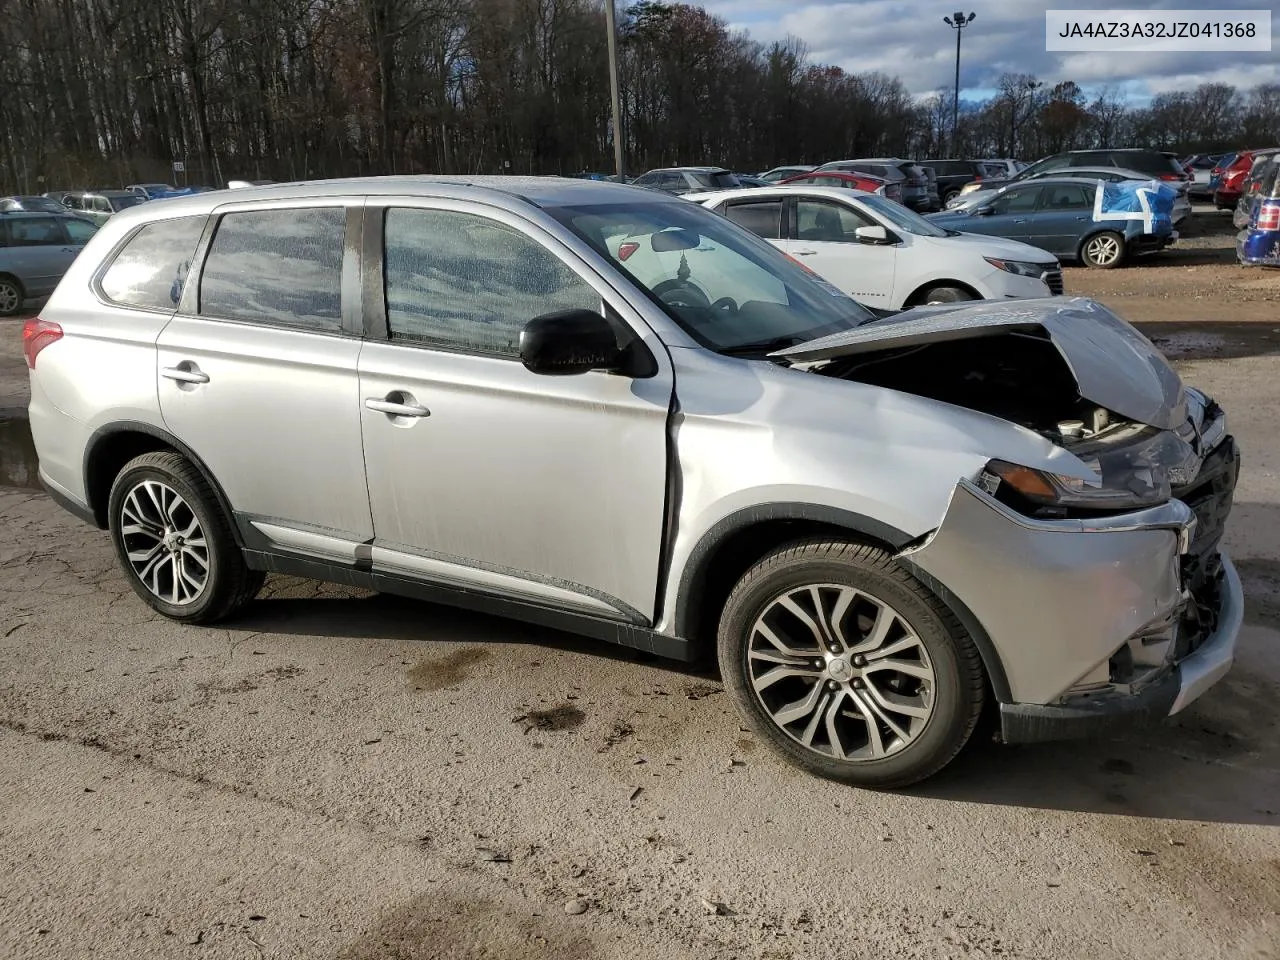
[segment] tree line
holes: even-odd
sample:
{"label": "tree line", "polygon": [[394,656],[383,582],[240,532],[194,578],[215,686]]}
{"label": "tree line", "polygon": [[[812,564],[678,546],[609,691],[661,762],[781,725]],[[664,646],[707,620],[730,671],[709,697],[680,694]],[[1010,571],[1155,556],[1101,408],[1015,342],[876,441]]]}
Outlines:
{"label": "tree line", "polygon": [[[228,179],[294,179],[394,173],[570,173],[611,170],[613,150],[606,31],[602,0],[0,0],[0,154],[0,194],[167,179],[222,187]],[[762,45],[700,8],[677,3],[639,2],[618,12],[625,159],[629,173],[670,164],[720,163],[746,172],[784,162],[815,162],[860,155],[1036,157],[1067,148],[1140,145],[1193,153],[1280,142],[1280,83],[1242,91],[1221,83],[1157,97],[1146,108],[1132,108],[1112,89],[1087,97],[1075,83],[1041,84],[1033,76],[1006,74],[991,100],[963,104],[958,129],[952,131],[950,90],[920,101],[898,78],[814,63],[799,40]],[[171,174],[174,161],[185,163],[186,174]]]}

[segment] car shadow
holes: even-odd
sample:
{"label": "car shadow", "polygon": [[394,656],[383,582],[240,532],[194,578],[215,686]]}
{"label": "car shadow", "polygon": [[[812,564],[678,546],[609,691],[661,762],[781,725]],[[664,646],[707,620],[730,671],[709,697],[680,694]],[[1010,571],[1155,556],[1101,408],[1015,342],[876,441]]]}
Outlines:
{"label": "car shadow", "polygon": [[692,664],[671,660],[645,651],[488,614],[387,594],[377,594],[355,597],[270,597],[256,599],[227,626],[233,634],[297,635],[420,642],[424,644],[453,643],[536,647],[585,654],[613,661],[644,664],[684,676],[710,677],[718,675],[713,662],[704,657]]}

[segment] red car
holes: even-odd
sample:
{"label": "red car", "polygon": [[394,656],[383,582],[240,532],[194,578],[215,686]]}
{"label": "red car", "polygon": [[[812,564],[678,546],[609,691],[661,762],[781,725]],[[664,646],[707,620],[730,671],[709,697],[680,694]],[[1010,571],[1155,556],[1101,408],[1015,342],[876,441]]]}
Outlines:
{"label": "red car", "polygon": [[798,185],[821,186],[858,190],[883,196],[901,203],[901,184],[865,174],[830,171],[815,172],[784,179],[780,185]]}
{"label": "red car", "polygon": [[1245,150],[1236,154],[1234,159],[1222,172],[1218,187],[1214,193],[1214,204],[1217,209],[1234,209],[1242,193],[1244,182],[1250,171],[1255,154],[1253,150]]}

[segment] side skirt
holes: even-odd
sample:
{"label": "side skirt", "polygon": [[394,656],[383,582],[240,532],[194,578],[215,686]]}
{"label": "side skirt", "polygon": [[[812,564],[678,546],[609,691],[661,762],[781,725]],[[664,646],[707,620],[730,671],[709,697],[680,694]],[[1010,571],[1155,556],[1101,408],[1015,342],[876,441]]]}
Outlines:
{"label": "side skirt", "polygon": [[245,560],[251,569],[338,583],[494,615],[585,636],[636,649],[677,661],[690,662],[696,658],[693,646],[687,639],[666,636],[649,628],[537,604],[519,598],[472,589],[430,582],[308,558],[289,556],[261,550],[245,550]]}

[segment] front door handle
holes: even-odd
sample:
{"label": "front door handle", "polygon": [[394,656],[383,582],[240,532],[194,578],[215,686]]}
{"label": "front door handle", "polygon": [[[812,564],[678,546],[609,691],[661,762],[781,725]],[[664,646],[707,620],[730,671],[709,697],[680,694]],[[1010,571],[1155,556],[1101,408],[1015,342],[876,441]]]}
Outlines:
{"label": "front door handle", "polygon": [[425,407],[417,403],[411,395],[393,391],[386,399],[368,398],[364,401],[366,408],[394,417],[423,418],[430,416],[430,411]]}
{"label": "front door handle", "polygon": [[1021,224],[1026,222],[1026,218],[1014,218],[1011,222],[1015,224]]}
{"label": "front door handle", "polygon": [[812,249],[805,249],[801,250],[793,250],[792,253],[799,256],[808,256],[815,255],[819,252]]}
{"label": "front door handle", "polygon": [[175,367],[162,368],[160,372],[163,377],[180,382],[194,384],[208,383],[210,379],[208,375],[203,372],[193,363],[185,361]]}

